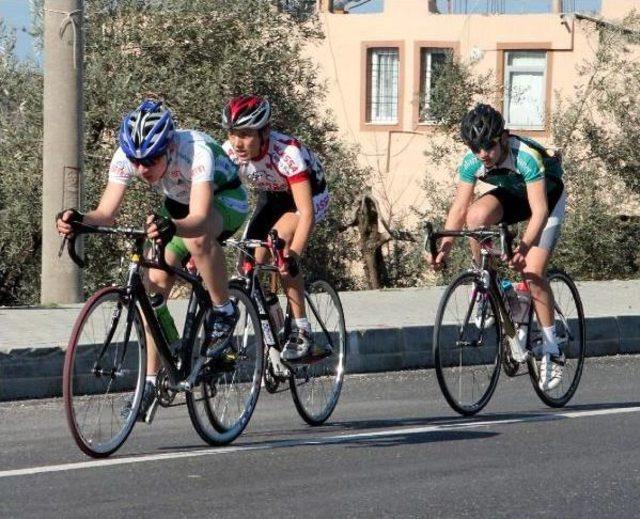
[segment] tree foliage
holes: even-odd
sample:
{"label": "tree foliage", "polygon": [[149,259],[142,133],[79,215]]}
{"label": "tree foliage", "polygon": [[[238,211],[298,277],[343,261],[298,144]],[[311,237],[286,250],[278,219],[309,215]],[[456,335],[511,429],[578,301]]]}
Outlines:
{"label": "tree foliage", "polygon": [[[337,232],[367,177],[367,172],[358,167],[354,152],[336,139],[334,122],[322,107],[324,87],[311,60],[303,56],[303,46],[323,36],[315,23],[301,23],[297,17],[268,0],[115,0],[94,0],[85,4],[85,47],[84,96],[86,149],[84,166],[85,200],[84,209],[95,207],[106,184],[109,161],[117,146],[117,131],[123,116],[147,96],[162,98],[175,115],[178,127],[196,129],[210,134],[221,141],[226,137],[219,125],[220,111],[228,97],[251,91],[266,96],[273,104],[273,127],[300,139],[318,153],[324,163],[332,196],[331,212],[327,222],[317,227],[307,256],[309,269],[330,277],[341,286],[349,286],[349,260],[358,256],[353,237],[347,234],[338,239]],[[121,244],[93,237],[87,242],[86,251],[90,262],[85,279],[87,292],[116,277]],[[146,213],[155,209],[159,202],[141,183],[134,183],[127,193],[119,221],[139,225]],[[41,170],[39,162],[24,163],[16,158],[15,171]],[[40,197],[30,201],[32,216],[39,218]],[[41,108],[35,101],[29,113],[41,115]],[[30,259],[34,272],[39,270],[39,257]],[[35,81],[35,95],[41,95],[41,81]],[[30,296],[22,301],[34,302],[36,291],[30,290]],[[33,130],[42,133],[39,119]],[[17,64],[9,72],[16,77]],[[37,275],[30,281],[37,287]]]}
{"label": "tree foliage", "polygon": [[606,25],[595,28],[597,45],[592,56],[578,67],[580,79],[572,96],[561,101],[555,114],[553,127],[556,144],[563,150],[565,175],[570,197],[570,206],[555,260],[583,279],[607,279],[637,276],[640,270],[640,220],[629,214],[639,207],[640,179],[640,62],[640,16],[631,13],[619,26]]}
{"label": "tree foliage", "polygon": [[42,138],[42,76],[32,62],[19,62],[15,56],[15,33],[8,31],[0,19],[0,158],[0,258],[0,305],[14,305],[38,299],[41,247],[40,221],[41,215],[39,208],[41,204],[42,164],[41,148]]}

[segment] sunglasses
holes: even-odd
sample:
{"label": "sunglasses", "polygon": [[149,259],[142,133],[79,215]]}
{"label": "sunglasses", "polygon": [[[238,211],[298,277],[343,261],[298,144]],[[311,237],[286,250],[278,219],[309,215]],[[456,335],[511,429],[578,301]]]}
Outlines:
{"label": "sunglasses", "polygon": [[128,157],[128,159],[132,165],[137,166],[141,165],[145,167],[151,167],[156,165],[160,161],[164,154],[160,154],[155,156],[142,159],[132,158]]}
{"label": "sunglasses", "polygon": [[502,137],[499,136],[477,146],[472,144],[469,147],[473,153],[478,153],[482,150],[488,152],[496,146],[499,142]]}

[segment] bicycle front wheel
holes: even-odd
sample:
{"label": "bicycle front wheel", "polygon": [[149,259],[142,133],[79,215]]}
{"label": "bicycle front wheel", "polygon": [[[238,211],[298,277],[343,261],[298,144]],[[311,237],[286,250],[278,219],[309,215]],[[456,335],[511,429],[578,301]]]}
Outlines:
{"label": "bicycle front wheel", "polygon": [[[220,359],[211,359],[205,365],[193,391],[187,393],[186,400],[189,413],[194,428],[204,441],[212,445],[225,445],[236,439],[248,424],[258,400],[264,368],[263,337],[259,318],[253,302],[243,290],[237,287],[230,287],[230,297],[238,306],[240,316],[229,344],[236,354],[236,361],[224,361]],[[196,321],[196,338],[192,348],[193,363],[199,357],[205,334],[204,323],[205,314],[201,313]]]}
{"label": "bicycle front wheel", "polygon": [[500,372],[501,352],[501,332],[498,307],[493,295],[485,289],[476,273],[466,271],[456,278],[447,288],[441,299],[435,322],[433,344],[433,356],[438,383],[447,402],[457,412],[466,416],[474,415],[488,403],[496,387]]}
{"label": "bicycle front wheel", "polygon": [[75,441],[80,449],[88,455],[98,458],[109,456],[125,442],[135,423],[143,392],[146,368],[146,354],[143,322],[138,308],[130,303],[125,291],[117,287],[107,287],[94,294],[83,307],[76,321],[66,353],[63,376],[63,392],[67,421]]}
{"label": "bicycle front wheel", "polygon": [[343,310],[338,294],[328,282],[323,280],[317,280],[309,284],[305,295],[307,316],[311,325],[313,341],[316,347],[330,346],[331,350],[330,355],[314,362],[302,365],[291,365],[290,386],[295,407],[302,418],[310,425],[320,425],[328,419],[336,407],[342,388],[345,371],[347,337]]}
{"label": "bicycle front wheel", "polygon": [[578,387],[582,372],[584,361],[586,344],[585,321],[582,304],[577,288],[571,278],[565,273],[561,271],[552,271],[547,275],[554,299],[555,326],[558,345],[566,360],[560,384],[553,389],[546,391],[541,390],[539,386],[539,363],[542,352],[542,331],[534,312],[531,310],[530,328],[528,332],[528,343],[532,353],[528,360],[528,365],[531,382],[536,393],[544,403],[551,407],[563,407],[571,399]]}

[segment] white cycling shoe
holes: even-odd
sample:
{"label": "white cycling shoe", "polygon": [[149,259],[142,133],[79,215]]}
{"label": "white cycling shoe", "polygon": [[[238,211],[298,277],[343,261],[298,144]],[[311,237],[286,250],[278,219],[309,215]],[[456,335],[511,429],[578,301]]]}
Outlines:
{"label": "white cycling shoe", "polygon": [[564,354],[554,355],[550,353],[544,353],[540,362],[539,383],[539,388],[543,391],[550,391],[556,388],[561,383],[562,375],[566,360]]}

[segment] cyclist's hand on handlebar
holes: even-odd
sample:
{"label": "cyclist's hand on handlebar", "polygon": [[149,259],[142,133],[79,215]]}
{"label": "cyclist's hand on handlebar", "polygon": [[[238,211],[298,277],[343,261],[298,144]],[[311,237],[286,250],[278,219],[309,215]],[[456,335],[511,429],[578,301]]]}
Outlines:
{"label": "cyclist's hand on handlebar", "polygon": [[288,275],[292,277],[296,277],[299,272],[299,258],[298,254],[290,250],[287,255],[284,256],[284,260],[283,264],[279,267],[280,274],[284,276]]}
{"label": "cyclist's hand on handlebar", "polygon": [[514,253],[510,260],[508,260],[508,263],[511,268],[517,271],[523,271],[526,265],[526,256],[528,252],[528,247],[521,243]]}
{"label": "cyclist's hand on handlebar", "polygon": [[451,249],[451,242],[443,242],[434,259],[434,257],[431,254],[427,253],[427,258],[430,265],[437,271],[441,270],[445,267],[448,256]]}
{"label": "cyclist's hand on handlebar", "polygon": [[170,242],[177,230],[176,225],[171,219],[155,214],[147,215],[146,228],[148,238],[158,243],[166,244]]}
{"label": "cyclist's hand on handlebar", "polygon": [[84,214],[79,212],[74,208],[69,208],[59,212],[56,216],[56,224],[57,230],[61,236],[69,236],[73,234],[75,222],[82,222],[84,218]]}

